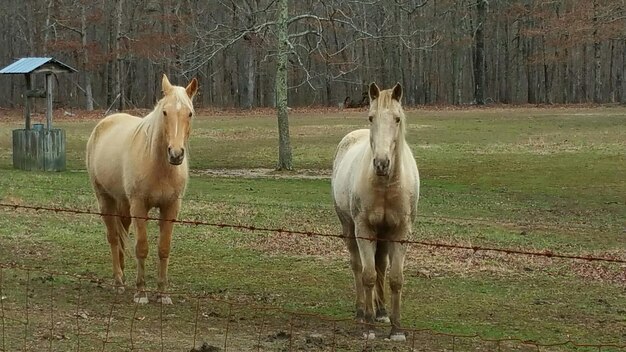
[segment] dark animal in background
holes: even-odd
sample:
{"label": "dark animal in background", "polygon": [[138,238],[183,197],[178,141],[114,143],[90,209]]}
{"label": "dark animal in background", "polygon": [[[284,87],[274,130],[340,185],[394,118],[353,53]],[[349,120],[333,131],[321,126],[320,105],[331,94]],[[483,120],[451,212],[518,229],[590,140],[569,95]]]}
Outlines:
{"label": "dark animal in background", "polygon": [[369,100],[368,93],[364,92],[360,101],[357,102],[352,100],[350,96],[347,96],[344,101],[343,106],[345,108],[356,108],[365,107],[369,106]]}

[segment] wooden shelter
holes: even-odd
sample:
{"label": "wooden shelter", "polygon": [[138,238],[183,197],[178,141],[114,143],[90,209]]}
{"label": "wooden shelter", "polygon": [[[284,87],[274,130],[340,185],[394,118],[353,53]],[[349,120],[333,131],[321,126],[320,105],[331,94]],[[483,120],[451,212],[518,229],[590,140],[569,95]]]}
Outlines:
{"label": "wooden shelter", "polygon": [[[22,58],[0,70],[0,74],[24,74],[26,82],[26,88],[23,94],[24,98],[24,106],[25,128],[13,130],[13,164],[15,168],[25,170],[63,171],[66,167],[65,146],[65,130],[52,128],[53,74],[78,72],[75,69],[53,58],[47,57],[29,57]],[[46,125],[40,124],[31,125],[31,98],[46,98]],[[45,89],[34,89],[31,74],[45,73]]]}

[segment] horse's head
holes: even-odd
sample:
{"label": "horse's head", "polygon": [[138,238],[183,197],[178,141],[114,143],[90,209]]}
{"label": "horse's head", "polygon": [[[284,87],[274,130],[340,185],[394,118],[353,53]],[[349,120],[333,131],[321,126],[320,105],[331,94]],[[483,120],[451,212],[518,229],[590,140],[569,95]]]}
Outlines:
{"label": "horse's head", "polygon": [[197,91],[198,85],[196,78],[193,78],[186,88],[172,85],[164,73],[162,80],[162,89],[164,97],[161,104],[162,112],[164,137],[167,145],[167,157],[170,164],[175,165],[179,165],[183,162],[185,155],[185,149],[190,133],[191,121],[194,111],[192,100]]}
{"label": "horse's head", "polygon": [[405,116],[401,105],[402,89],[401,85],[398,83],[391,89],[381,91],[375,83],[371,83],[369,87],[370,107],[369,111],[370,131],[370,141],[373,157],[373,165],[376,175],[381,176],[388,176],[393,167],[395,160],[394,155],[396,151],[397,140],[403,138]]}

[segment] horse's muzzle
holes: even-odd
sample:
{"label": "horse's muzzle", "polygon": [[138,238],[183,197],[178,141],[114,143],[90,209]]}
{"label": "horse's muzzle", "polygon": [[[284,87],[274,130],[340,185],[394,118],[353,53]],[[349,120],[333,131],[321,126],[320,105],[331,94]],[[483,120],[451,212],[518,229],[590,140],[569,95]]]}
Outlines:
{"label": "horse's muzzle", "polygon": [[184,159],[184,148],[180,149],[179,151],[175,151],[175,150],[169,147],[168,148],[168,160],[171,165],[181,165]]}
{"label": "horse's muzzle", "polygon": [[375,173],[378,176],[387,176],[389,175],[390,165],[390,159],[388,158],[375,158],[373,161]]}

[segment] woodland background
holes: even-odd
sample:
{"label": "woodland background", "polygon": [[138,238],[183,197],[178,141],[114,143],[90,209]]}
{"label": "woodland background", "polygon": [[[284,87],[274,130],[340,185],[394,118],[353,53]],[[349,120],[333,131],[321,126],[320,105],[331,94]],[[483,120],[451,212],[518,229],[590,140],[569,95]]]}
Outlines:
{"label": "woodland background", "polygon": [[[0,66],[4,67],[18,58],[28,56],[52,56],[77,69],[78,73],[57,75],[56,105],[90,109],[151,107],[159,95],[161,73],[167,73],[171,81],[183,85],[194,75],[200,79],[201,94],[195,102],[199,106],[240,107],[246,108],[275,106],[278,42],[277,19],[282,6],[288,6],[288,63],[289,106],[337,106],[348,96],[358,102],[370,81],[375,81],[384,89],[398,82],[403,83],[405,104],[562,103],[595,103],[626,102],[626,0],[397,0],[375,1],[323,0],[276,1],[272,0],[208,0],[3,0],[0,9]],[[0,107],[14,107],[22,104],[23,76],[0,76]],[[36,85],[43,86],[43,77],[37,77]]]}

